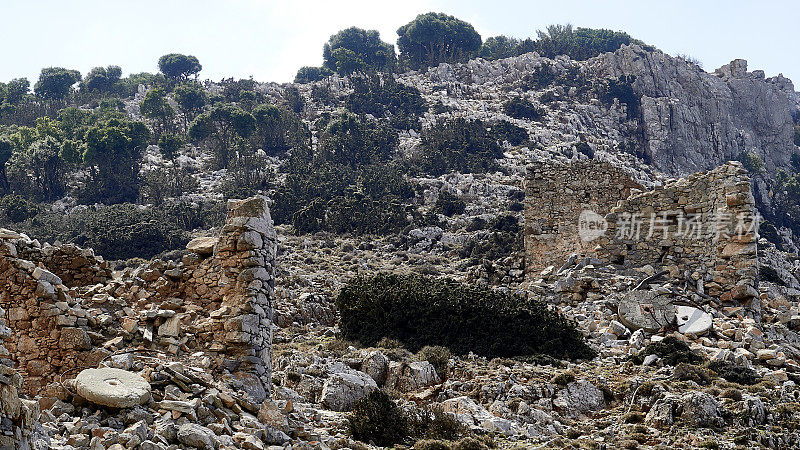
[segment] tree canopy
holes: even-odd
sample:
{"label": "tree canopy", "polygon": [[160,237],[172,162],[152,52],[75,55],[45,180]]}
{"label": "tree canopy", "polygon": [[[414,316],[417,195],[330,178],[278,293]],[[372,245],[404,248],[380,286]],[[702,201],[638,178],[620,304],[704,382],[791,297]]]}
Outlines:
{"label": "tree canopy", "polygon": [[237,140],[247,139],[255,129],[255,119],[251,114],[232,104],[222,104],[209,111],[199,115],[195,119],[189,129],[189,137],[198,141],[209,141],[214,152],[218,168],[227,168],[234,154]]}
{"label": "tree canopy", "polygon": [[166,76],[174,80],[182,80],[197,74],[202,70],[202,66],[199,61],[195,56],[172,53],[161,56],[158,61],[159,70]]}
{"label": "tree canopy", "polygon": [[81,83],[80,87],[81,91],[88,92],[111,93],[116,83],[120,80],[122,73],[122,69],[118,66],[109,66],[107,67],[96,67],[92,69]]}
{"label": "tree canopy", "polygon": [[323,48],[323,67],[342,75],[346,75],[355,71],[368,69],[382,71],[390,71],[394,67],[396,59],[394,48],[391,44],[381,41],[378,30],[366,30],[355,27],[350,27],[332,35]]}
{"label": "tree canopy", "polygon": [[42,69],[38,80],[34,87],[36,95],[47,100],[64,100],[71,92],[72,86],[81,80],[81,75],[79,71],[67,69],[59,67],[50,67]]}
{"label": "tree canopy", "polygon": [[401,55],[401,61],[414,69],[438,64],[444,62],[464,62],[480,50],[482,42],[481,37],[471,24],[446,14],[432,12],[419,15],[411,22],[401,27],[397,31],[399,37],[397,42]]}

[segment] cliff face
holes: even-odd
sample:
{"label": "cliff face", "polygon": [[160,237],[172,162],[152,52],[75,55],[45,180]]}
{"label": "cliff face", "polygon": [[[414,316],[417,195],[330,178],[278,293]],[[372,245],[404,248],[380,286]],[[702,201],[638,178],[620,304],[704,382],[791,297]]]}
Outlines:
{"label": "cliff face", "polygon": [[764,160],[767,173],[774,173],[779,168],[788,168],[791,155],[796,149],[793,143],[793,125],[792,114],[798,111],[797,95],[791,81],[782,76],[766,78],[763,71],[747,72],[747,61],[737,59],[711,73],[704,72],[693,64],[658,51],[648,52],[637,46],[630,46],[598,57],[591,61],[599,76],[617,78],[627,75],[635,75],[633,89],[641,98],[641,120],[645,158],[657,169],[673,176],[682,176],[701,170],[708,170],[746,151],[757,154]]}

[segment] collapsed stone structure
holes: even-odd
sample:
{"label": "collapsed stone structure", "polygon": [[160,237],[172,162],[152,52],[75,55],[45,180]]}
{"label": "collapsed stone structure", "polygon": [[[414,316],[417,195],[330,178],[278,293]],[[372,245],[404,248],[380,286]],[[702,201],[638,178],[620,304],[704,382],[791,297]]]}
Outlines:
{"label": "collapsed stone structure", "polygon": [[601,215],[609,213],[619,200],[626,198],[633,192],[645,189],[623,170],[610,164],[584,160],[568,164],[553,162],[536,162],[528,167],[525,188],[526,207],[524,214],[525,223],[524,240],[527,273],[534,275],[549,265],[559,265],[573,253],[589,254],[597,244],[581,239],[579,231],[579,217],[583,211],[592,211]]}
{"label": "collapsed stone structure", "polygon": [[156,260],[135,269],[126,269],[112,280],[106,261],[90,252],[71,245],[55,247],[7,230],[0,232],[0,303],[5,321],[14,332],[2,327],[5,339],[0,380],[3,414],[18,428],[23,429],[31,420],[13,399],[16,394],[38,395],[43,406],[49,407],[59,395],[61,379],[73,378],[80,369],[94,367],[117,352],[136,350],[155,352],[171,357],[194,358],[214,373],[227,378],[258,403],[269,395],[272,365],[271,353],[274,287],[275,237],[266,197],[256,197],[240,201],[229,201],[227,219],[218,237],[196,239],[187,247],[189,251],[180,262]]}
{"label": "collapsed stone structure", "polygon": [[702,293],[724,300],[744,300],[757,296],[757,216],[747,171],[737,162],[730,162],[708,172],[698,173],[646,192],[621,171],[602,163],[583,162],[564,165],[541,164],[530,166],[526,182],[526,211],[525,242],[528,277],[535,277],[544,266],[562,264],[570,254],[595,257],[606,263],[613,263],[625,268],[642,268],[647,266],[669,270],[672,276],[691,276]]}

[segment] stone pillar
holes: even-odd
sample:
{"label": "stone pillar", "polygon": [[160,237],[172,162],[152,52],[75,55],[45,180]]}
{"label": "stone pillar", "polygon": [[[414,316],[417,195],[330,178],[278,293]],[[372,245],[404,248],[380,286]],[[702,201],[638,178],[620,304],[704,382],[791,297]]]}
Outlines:
{"label": "stone pillar", "polygon": [[229,200],[227,218],[215,249],[215,255],[221,263],[220,291],[222,295],[222,308],[224,312],[223,335],[217,338],[223,342],[226,368],[240,378],[252,380],[253,375],[257,376],[267,396],[271,385],[272,361],[272,331],[274,287],[274,268],[276,252],[276,237],[269,211],[268,202],[265,197],[258,196],[243,200]]}
{"label": "stone pillar", "polygon": [[[12,332],[6,325],[4,320],[0,318],[0,449],[31,449],[31,441],[42,440],[41,444],[46,444],[49,448],[49,439],[43,434],[38,426],[39,414],[39,403],[34,400],[20,399],[23,381],[21,376],[13,367],[13,362],[7,358],[9,354],[2,342],[11,337]],[[0,306],[0,317],[5,316],[5,311]]]}

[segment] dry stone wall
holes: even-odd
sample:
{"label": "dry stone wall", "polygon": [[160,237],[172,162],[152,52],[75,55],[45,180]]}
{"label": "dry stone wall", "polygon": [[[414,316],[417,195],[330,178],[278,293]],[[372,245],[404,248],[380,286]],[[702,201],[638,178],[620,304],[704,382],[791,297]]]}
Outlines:
{"label": "dry stone wall", "polygon": [[592,252],[596,244],[581,240],[578,227],[581,211],[592,211],[602,216],[611,211],[618,201],[627,197],[634,191],[645,189],[621,169],[608,164],[594,161],[577,161],[568,165],[555,162],[537,162],[528,166],[525,187],[526,200],[524,238],[527,274],[534,276],[549,265],[560,266],[573,252],[583,256]]}
{"label": "dry stone wall", "polygon": [[[111,275],[104,261],[90,252],[73,246],[53,247],[5,229],[0,234],[0,303],[9,326],[16,331],[7,343],[10,359],[26,379],[22,389],[27,394],[57,397],[59,388],[51,384],[63,373],[69,378],[82,368],[96,366],[103,360],[125,351],[156,351],[168,358],[194,358],[196,363],[238,385],[258,402],[269,395],[274,289],[275,237],[266,197],[256,197],[245,200],[229,202],[226,222],[218,236],[197,239],[191,242],[182,261],[155,260],[136,268],[129,268]],[[70,287],[56,273],[70,277]]]}
{"label": "dry stone wall", "polygon": [[758,219],[747,171],[737,162],[729,162],[711,171],[698,173],[667,184],[654,190],[636,194],[620,202],[607,217],[608,228],[604,236],[598,239],[597,257],[629,267],[659,266],[671,269],[674,274],[688,272],[705,293],[723,300],[744,300],[758,295],[755,284],[758,275],[757,258],[757,237]]}

